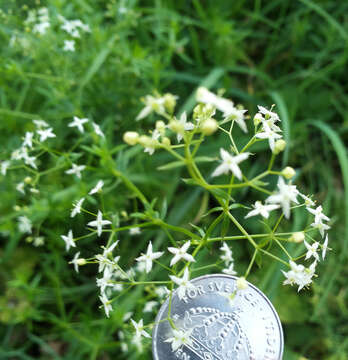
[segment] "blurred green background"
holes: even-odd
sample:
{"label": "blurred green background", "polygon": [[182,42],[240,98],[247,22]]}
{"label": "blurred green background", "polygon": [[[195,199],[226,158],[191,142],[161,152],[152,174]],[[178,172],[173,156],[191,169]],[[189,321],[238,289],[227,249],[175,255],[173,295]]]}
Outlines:
{"label": "blurred green background", "polygon": [[[281,118],[285,138],[289,144],[277,166],[288,164],[297,170],[296,182],[304,192],[314,194],[332,220],[332,229],[329,233],[332,251],[318,269],[319,276],[310,290],[297,294],[296,289],[282,286],[283,279],[278,264],[266,264],[250,278],[272,301],[279,312],[285,331],[285,359],[348,359],[348,257],[348,161],[347,157],[348,129],[347,63],[348,55],[348,2],[328,0],[234,0],[118,1],[84,0],[21,1],[1,0],[0,25],[0,160],[6,160],[20,143],[25,131],[32,130],[32,120],[42,118],[52,125],[57,135],[54,142],[57,149],[70,148],[76,140],[66,123],[75,115],[92,119],[100,124],[113,147],[122,143],[122,134],[128,130],[145,130],[151,128],[151,119],[136,123],[134,119],[142,107],[139,98],[156,90],[179,95],[178,107],[192,108],[192,102],[185,102],[202,83],[214,91],[224,87],[227,96],[254,112],[258,103],[268,106],[274,103]],[[0,224],[0,359],[151,359],[149,348],[142,354],[134,352],[121,355],[117,332],[122,324],[122,315],[127,311],[135,311],[140,293],[132,292],[116,306],[115,315],[108,320],[99,309],[93,269],[83,268],[78,276],[74,273],[60,238],[71,227],[77,232],[85,226],[81,220],[69,220],[71,201],[86,191],[87,184],[75,182],[56,172],[45,177],[40,185],[41,197],[24,200],[14,189],[20,178],[18,172],[12,171],[1,177]],[[159,152],[150,157],[134,150],[124,150],[120,164],[150,198],[165,195],[170,203],[168,222],[185,225],[196,215],[202,193],[182,185],[183,171],[157,172],[156,168],[169,158]],[[24,206],[47,240],[43,247],[32,247],[17,230],[15,205]],[[92,29],[77,39],[75,52],[63,52],[64,40],[69,37],[60,28],[58,13],[68,19],[80,19]],[[52,25],[44,35],[34,34],[31,27],[24,23],[28,10],[48,6]],[[106,200],[106,206],[119,210],[130,207],[126,189],[116,183],[113,195]],[[236,269],[244,269],[249,259],[243,249],[236,249]],[[153,234],[137,239],[136,249],[129,249],[129,258],[134,258]],[[223,138],[218,138],[211,147],[204,148],[207,154],[223,146]],[[293,220],[294,230],[302,222],[296,215]],[[160,188],[169,178],[171,182],[167,189]],[[48,158],[47,167],[54,166],[54,159]],[[92,252],[96,245],[90,242],[86,246]],[[100,173],[90,181],[98,179],[104,175]]]}

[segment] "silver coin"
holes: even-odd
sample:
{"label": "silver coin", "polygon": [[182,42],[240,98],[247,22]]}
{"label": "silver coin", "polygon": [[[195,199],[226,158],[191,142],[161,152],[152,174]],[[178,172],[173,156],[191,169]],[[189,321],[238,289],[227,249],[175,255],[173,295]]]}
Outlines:
{"label": "silver coin", "polygon": [[[266,296],[256,287],[249,283],[247,288],[243,290],[237,290],[236,283],[238,278],[228,275],[217,274],[198,277],[190,281],[194,288],[187,289],[184,296],[180,300],[177,291],[173,291],[172,298],[168,298],[162,306],[157,316],[152,338],[152,347],[154,360],[199,360],[281,360],[283,351],[283,333],[279,318],[273,306]],[[188,336],[188,340],[178,344],[173,341],[179,330]],[[169,317],[172,321],[172,325],[168,322]]]}

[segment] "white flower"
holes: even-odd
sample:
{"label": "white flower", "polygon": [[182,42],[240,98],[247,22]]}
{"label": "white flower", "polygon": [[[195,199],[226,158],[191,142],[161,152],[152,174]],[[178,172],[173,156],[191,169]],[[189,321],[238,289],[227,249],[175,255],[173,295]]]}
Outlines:
{"label": "white flower", "polygon": [[102,227],[105,225],[111,224],[111,221],[107,220],[103,220],[102,217],[102,213],[99,209],[97,215],[97,220],[92,221],[87,224],[89,226],[98,228],[97,229],[97,233],[99,238],[102,232]]}
{"label": "white flower", "polygon": [[145,265],[146,273],[148,273],[150,272],[152,268],[152,264],[153,260],[157,259],[163,255],[163,252],[157,252],[153,253],[152,250],[152,245],[151,240],[148,246],[146,254],[141,254],[143,255],[137,258],[136,257],[136,261],[141,262],[145,262]]}
{"label": "white flower", "polygon": [[315,269],[317,262],[313,262],[309,268],[306,268],[302,265],[297,265],[295,262],[291,261],[289,263],[291,268],[288,272],[282,271],[284,275],[286,278],[283,283],[284,285],[289,284],[291,285],[296,284],[299,286],[298,291],[299,291],[304,287],[308,286],[312,281],[312,278],[315,274]]}
{"label": "white flower", "polygon": [[33,243],[33,245],[37,247],[40,246],[44,245],[45,240],[44,237],[40,236],[36,237],[35,236]]}
{"label": "white flower", "polygon": [[176,284],[180,286],[178,288],[177,290],[178,296],[180,300],[185,296],[186,290],[195,289],[195,287],[189,280],[189,272],[187,267],[186,267],[182,278],[179,278],[173,275],[169,275],[170,279]]}
{"label": "white flower", "polygon": [[20,216],[18,219],[18,228],[19,232],[24,233],[32,233],[32,224],[29,218],[25,216]]}
{"label": "white flower", "polygon": [[79,178],[81,178],[81,172],[87,167],[84,165],[80,165],[72,164],[72,168],[64,172],[67,174],[74,174]]}
{"label": "white flower", "polygon": [[137,235],[141,234],[141,230],[140,227],[133,227],[135,228],[131,228],[129,231],[129,234],[133,236],[133,235]]}
{"label": "white flower", "polygon": [[311,224],[312,227],[318,229],[322,237],[323,238],[325,234],[325,231],[329,230],[330,228],[331,227],[326,224],[321,222],[315,223],[317,222],[315,222]]}
{"label": "white flower", "polygon": [[95,133],[99,136],[104,138],[105,136],[101,129],[99,125],[93,122],[92,121],[92,125]]}
{"label": "white flower", "polygon": [[136,118],[136,121],[140,120],[148,116],[153,111],[160,114],[165,112],[165,106],[164,108],[165,98],[163,97],[156,97],[149,95],[147,95],[144,99],[145,106],[141,111]]}
{"label": "white flower", "polygon": [[131,317],[133,314],[133,312],[128,312],[124,314],[122,318],[123,323],[124,322],[127,322]]}
{"label": "white flower", "polygon": [[76,247],[76,245],[73,239],[73,233],[70,229],[67,236],[63,235],[61,235],[61,237],[64,241],[66,245],[66,251],[69,251],[70,247]]}
{"label": "white flower", "polygon": [[89,195],[93,195],[94,194],[101,191],[102,187],[104,186],[104,182],[101,180],[100,179],[94,188],[90,190]]}
{"label": "white flower", "polygon": [[49,127],[49,125],[43,120],[33,120],[33,122],[38,129],[45,128],[45,127]]}
{"label": "white flower", "polygon": [[83,201],[84,203],[85,198],[81,198],[80,200],[75,203],[73,208],[71,212],[71,216],[72,218],[76,216],[76,214],[80,213],[81,212],[81,208]]}
{"label": "white flower", "polygon": [[192,340],[190,337],[193,330],[194,329],[190,329],[186,331],[173,329],[173,336],[163,341],[171,343],[171,348],[173,353],[174,352],[180,348],[181,346],[186,345],[192,346],[193,345]]}
{"label": "white flower", "polygon": [[280,207],[279,205],[262,205],[262,202],[260,201],[256,201],[254,205],[253,204],[254,210],[251,211],[244,217],[247,218],[261,214],[264,218],[268,218],[269,216],[269,212],[276,209]]}
{"label": "white flower", "polygon": [[77,127],[80,132],[83,133],[84,133],[84,129],[83,124],[87,123],[89,120],[87,118],[83,118],[81,119],[76,116],[73,117],[74,120],[70,123],[67,125],[70,127]]}
{"label": "white flower", "polygon": [[75,41],[73,40],[64,40],[64,45],[63,50],[66,51],[74,52],[75,50]]}
{"label": "white flower", "polygon": [[206,104],[210,104],[214,106],[214,107],[225,114],[228,114],[233,113],[234,109],[235,109],[234,105],[232,101],[222,97],[220,97],[213,93],[208,90],[208,89],[204,87],[200,87],[197,89],[196,96],[196,100],[199,102]]}
{"label": "white flower", "polygon": [[242,173],[238,165],[241,162],[245,160],[249,157],[250,153],[247,153],[249,152],[238,154],[240,155],[233,156],[222,148],[220,150],[220,154],[222,159],[222,163],[216,168],[212,175],[213,177],[218,176],[222,174],[226,174],[230,171],[231,172],[240,180],[242,179]]}
{"label": "white flower", "polygon": [[27,132],[26,131],[25,136],[22,146],[26,146],[30,148],[32,148],[32,142],[34,133],[32,132]]}
{"label": "white flower", "polygon": [[172,259],[170,263],[170,266],[172,266],[178,262],[179,260],[183,259],[190,262],[195,262],[195,259],[189,254],[187,254],[187,251],[190,246],[190,241],[188,241],[180,248],[169,247],[168,250],[170,252],[175,255]]}
{"label": "white flower", "polygon": [[24,159],[25,164],[29,165],[35,169],[37,169],[37,167],[35,163],[36,157],[32,156],[31,158],[27,153],[24,153],[23,159]]}
{"label": "white flower", "polygon": [[16,189],[18,191],[22,193],[23,194],[25,194],[24,185],[25,185],[24,182],[21,182],[17,184]]}
{"label": "white flower", "polygon": [[304,240],[305,247],[307,248],[307,251],[305,259],[307,260],[308,259],[313,256],[315,259],[315,260],[319,261],[319,256],[317,252],[317,251],[319,244],[318,242],[314,242],[313,244],[309,244]]}
{"label": "white flower", "polygon": [[46,21],[47,22],[43,22],[35,24],[33,28],[33,33],[39,33],[40,35],[44,35],[49,27],[50,27],[50,23]]}
{"label": "white flower", "polygon": [[[185,110],[181,115],[179,120],[178,121],[179,124],[183,127],[184,131],[189,131],[194,129],[194,124],[191,122],[187,122],[187,116]],[[183,138],[183,134],[181,133],[177,133],[177,141],[180,142]]]}
{"label": "white flower", "polygon": [[247,133],[248,131],[245,121],[245,117],[244,115],[247,110],[242,109],[238,109],[234,107],[232,107],[229,111],[224,113],[224,118],[227,119],[227,118],[235,121],[239,126],[242,130],[243,132]]}
{"label": "white flower", "polygon": [[132,324],[134,327],[136,331],[136,336],[140,338],[142,336],[149,338],[151,338],[151,336],[144,330],[143,319],[140,319],[140,321],[138,323],[131,319]]}
{"label": "white flower", "polygon": [[80,252],[77,252],[74,257],[72,261],[68,262],[74,265],[74,268],[77,273],[79,272],[79,270],[78,266],[82,265],[86,263],[85,259],[81,258],[79,258]]}
{"label": "white flower", "polygon": [[314,222],[316,223],[320,223],[324,220],[326,221],[330,221],[330,217],[329,219],[322,211],[322,206],[319,206],[315,209],[314,209],[307,207],[307,210],[314,215],[315,215],[315,219]]}
{"label": "white flower", "polygon": [[328,236],[327,234],[323,245],[322,246],[322,258],[324,261],[328,247]]}
{"label": "white flower", "polygon": [[5,176],[10,165],[10,161],[6,161],[8,160],[1,162],[1,173],[4,177]]}
{"label": "white flower", "polygon": [[301,197],[305,200],[305,204],[307,208],[307,211],[309,207],[315,206],[315,202],[309,197],[301,193],[299,193],[300,197]]}
{"label": "white flower", "polygon": [[102,293],[102,295],[98,297],[102,303],[103,304],[105,313],[108,318],[109,316],[109,312],[113,310],[111,305],[111,301],[106,297],[105,293]]}
{"label": "white flower", "polygon": [[156,301],[148,301],[145,305],[144,309],[143,310],[144,313],[148,312],[152,312],[154,308],[158,305],[158,302]]}
{"label": "white flower", "polygon": [[223,242],[223,246],[219,248],[221,249],[220,250],[224,252],[224,254],[220,256],[220,259],[224,261],[226,266],[231,262],[233,262],[232,251],[229,247],[225,242]]}
{"label": "white flower", "polygon": [[278,121],[280,121],[280,119],[277,113],[271,111],[262,106],[258,105],[259,112],[264,115],[265,115],[266,120],[271,119],[275,122]]}
{"label": "white flower", "polygon": [[279,176],[278,180],[278,184],[277,185],[279,190],[276,194],[269,196],[266,200],[267,203],[273,203],[281,205],[283,213],[287,219],[290,217],[290,206],[291,202],[296,202],[294,203],[298,204],[297,195],[298,197],[299,192],[296,188],[296,185],[286,184],[283,178]]}
{"label": "white flower", "polygon": [[42,142],[46,140],[48,138],[53,138],[57,136],[53,133],[53,129],[51,128],[46,128],[48,129],[41,130],[37,130],[37,132],[40,136],[40,137],[39,141]]}
{"label": "white flower", "polygon": [[263,126],[263,132],[260,132],[255,135],[256,138],[264,139],[268,139],[270,147],[273,153],[275,146],[275,139],[279,139],[283,137],[282,136],[276,132],[266,123],[263,123],[262,128]]}
{"label": "white flower", "polygon": [[237,273],[234,269],[234,262],[231,262],[228,267],[222,270],[223,273],[230,275],[236,275]]}

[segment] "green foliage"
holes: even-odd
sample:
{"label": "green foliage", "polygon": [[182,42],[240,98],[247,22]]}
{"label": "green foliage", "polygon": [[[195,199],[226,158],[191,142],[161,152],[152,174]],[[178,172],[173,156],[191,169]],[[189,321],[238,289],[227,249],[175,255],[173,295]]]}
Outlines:
{"label": "green foliage", "polygon": [[[185,226],[194,218],[201,220],[200,227],[205,228],[219,204],[209,201],[202,188],[183,184],[188,173],[166,153],[155,153],[151,158],[138,147],[128,148],[122,142],[122,133],[131,130],[144,132],[153,127],[156,115],[136,123],[135,119],[141,108],[140,98],[155,91],[179,94],[179,112],[193,110],[195,88],[201,84],[214,90],[226,89],[225,95],[249,109],[255,109],[257,104],[275,104],[281,118],[285,138],[290,145],[276,165],[282,167],[289,163],[298,171],[296,181],[306,193],[314,193],[333,220],[329,258],[319,269],[320,276],[307,294],[282,286],[281,264],[256,257],[258,268],[249,278],[270,297],[279,312],[284,326],[286,346],[284,359],[319,359],[348,360],[347,256],[348,232],[347,168],[348,116],[347,84],[345,80],[348,56],[347,1],[275,0],[269,1],[225,0],[127,1],[58,0],[25,2],[10,0],[0,4],[0,60],[0,161],[6,160],[19,145],[25,132],[34,130],[32,119],[44,119],[53,127],[57,137],[51,140],[58,153],[39,158],[38,165],[48,170],[35,180],[40,196],[31,195],[24,199],[14,186],[27,175],[25,168],[11,171],[0,179],[1,200],[0,207],[0,311],[0,359],[106,359],[111,358],[150,359],[149,348],[143,353],[121,354],[118,330],[123,326],[122,317],[129,311],[141,311],[147,286],[137,288],[119,299],[112,319],[106,319],[98,307],[94,270],[84,267],[77,276],[73,271],[60,236],[70,228],[79,235],[85,227],[85,221],[69,218],[72,202],[90,190],[100,178],[106,178],[107,195],[104,199],[104,207],[124,220],[136,223],[141,212],[134,195],[119,177],[111,176],[114,167],[141,188],[146,199],[157,198],[156,215],[174,226]],[[127,265],[146,248],[145,244],[151,239],[158,244],[164,243],[165,236],[150,228],[143,237],[131,238],[126,230],[120,233],[122,252],[128,254],[120,263]],[[108,141],[103,144],[94,134],[83,137],[83,155],[78,151],[79,141],[75,131],[67,126],[74,116],[87,117],[101,126]],[[69,19],[80,19],[91,27],[91,33],[82,33],[76,44],[76,52],[63,52],[64,40],[72,38],[60,28],[58,13]],[[51,15],[51,26],[44,35],[33,34],[32,27],[24,23],[29,9],[47,6]],[[45,244],[36,248],[17,228],[18,215],[28,215],[35,224],[35,236],[45,236]],[[73,180],[63,173],[72,160],[100,170],[81,182]],[[201,149],[199,165],[206,169],[214,169],[211,158],[227,141],[217,135],[212,142]],[[252,254],[251,249],[237,242],[233,250],[238,273],[245,271]],[[84,241],[85,251],[92,256],[101,243],[87,237]],[[292,231],[306,225],[300,213],[294,212]],[[267,163],[266,159],[245,170],[251,178]],[[247,203],[254,202],[255,192],[245,191],[242,199]],[[220,228],[228,234],[234,229],[225,219]],[[213,246],[200,255],[208,259],[218,248]],[[252,149],[261,156],[266,147],[260,142]],[[152,320],[153,314],[144,316],[145,324]],[[255,222],[252,230],[257,231],[263,224]],[[241,133],[238,144],[246,140]],[[110,164],[109,153],[116,161]],[[97,205],[90,198],[89,205]]]}

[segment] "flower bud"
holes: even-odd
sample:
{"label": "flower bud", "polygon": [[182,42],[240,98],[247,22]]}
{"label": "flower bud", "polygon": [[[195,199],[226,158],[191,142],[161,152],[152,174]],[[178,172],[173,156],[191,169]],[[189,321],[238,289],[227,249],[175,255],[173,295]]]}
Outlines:
{"label": "flower bud", "polygon": [[299,243],[303,242],[305,238],[305,236],[304,232],[296,232],[294,233],[293,233],[289,240],[292,242]]}
{"label": "flower bud", "polygon": [[25,240],[27,243],[31,243],[33,241],[33,237],[31,236],[28,236],[28,238],[27,236]]}
{"label": "flower bud", "polygon": [[16,205],[13,207],[14,211],[20,211],[21,209],[22,208],[18,205]]}
{"label": "flower bud", "polygon": [[139,139],[139,134],[137,132],[129,131],[125,133],[124,132],[123,138],[124,142],[132,146],[137,144]]}
{"label": "flower bud", "polygon": [[156,129],[163,137],[165,130],[166,126],[164,122],[160,120],[156,122]]}
{"label": "flower bud", "polygon": [[276,141],[273,153],[276,155],[283,151],[285,149],[286,145],[286,141],[282,139],[280,139]]}
{"label": "flower bud", "polygon": [[171,144],[171,142],[169,138],[167,137],[163,137],[162,140],[162,144],[165,146],[170,146]]}
{"label": "flower bud", "polygon": [[141,145],[145,147],[150,144],[151,140],[151,138],[149,136],[145,135],[141,135],[138,139],[138,143]]}
{"label": "flower bud", "polygon": [[243,290],[247,289],[248,285],[247,281],[246,281],[245,277],[239,277],[236,284],[237,285],[237,289],[239,290]]}
{"label": "flower bud", "polygon": [[281,175],[285,178],[289,180],[289,179],[293,178],[296,173],[296,172],[293,168],[288,166],[289,167],[284,168],[281,173]]}
{"label": "flower bud", "polygon": [[256,113],[253,119],[254,125],[257,126],[260,124],[263,119],[263,117],[261,113],[257,113],[257,115]]}
{"label": "flower bud", "polygon": [[82,266],[86,264],[87,263],[86,259],[82,258],[78,258],[76,261],[76,262],[78,266]]}
{"label": "flower bud", "polygon": [[164,101],[164,105],[166,109],[167,109],[169,113],[173,113],[174,109],[176,105],[176,102],[177,96],[172,95],[174,94],[167,93],[163,95]]}
{"label": "flower bud", "polygon": [[24,181],[26,184],[30,184],[32,180],[32,178],[28,176],[29,177],[25,177]]}
{"label": "flower bud", "polygon": [[201,126],[201,132],[205,135],[210,135],[214,133],[218,128],[218,124],[216,120],[212,118],[208,118],[210,119],[205,120]]}

